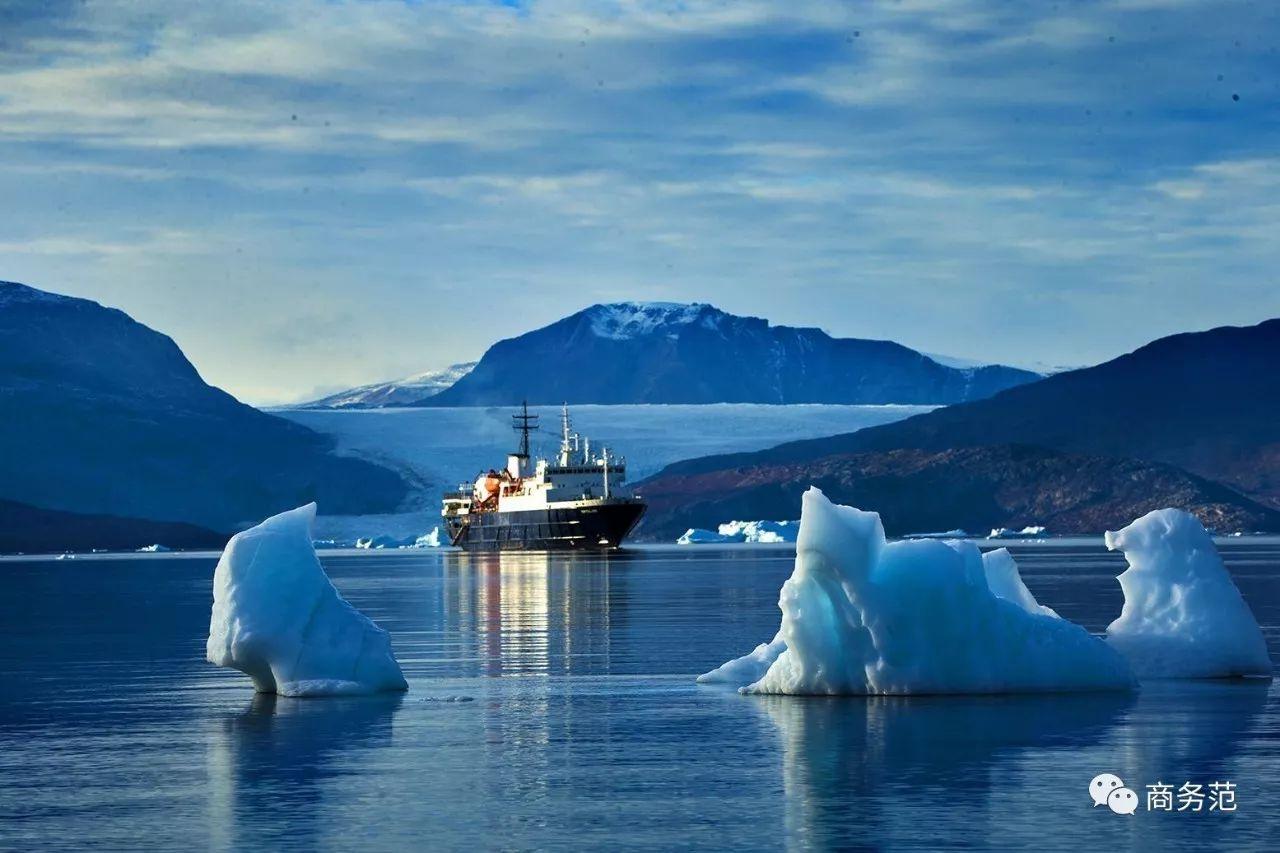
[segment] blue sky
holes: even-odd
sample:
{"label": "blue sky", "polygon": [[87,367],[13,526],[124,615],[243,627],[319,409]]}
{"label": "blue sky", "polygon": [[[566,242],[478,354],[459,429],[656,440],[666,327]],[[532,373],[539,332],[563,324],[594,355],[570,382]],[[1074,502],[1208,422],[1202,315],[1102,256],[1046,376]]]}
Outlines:
{"label": "blue sky", "polygon": [[1111,357],[1166,333],[1280,316],[1280,7],[1268,2],[1125,0],[1106,2],[672,2],[564,0],[510,4],[422,2],[89,2],[0,4],[0,244],[0,277],[110,303],[174,337],[209,380],[253,402],[278,402],[478,356],[488,344],[602,300],[689,300],[849,336],[889,338],[932,352],[1011,363],[1083,364]]}

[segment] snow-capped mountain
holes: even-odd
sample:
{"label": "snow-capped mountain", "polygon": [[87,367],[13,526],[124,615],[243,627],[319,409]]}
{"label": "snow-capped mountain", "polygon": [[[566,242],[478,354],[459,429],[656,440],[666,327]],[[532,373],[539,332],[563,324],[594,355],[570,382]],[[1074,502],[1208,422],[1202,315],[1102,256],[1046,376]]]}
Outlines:
{"label": "snow-capped mountain", "polygon": [[983,398],[1003,389],[1039,379],[1037,373],[999,365],[955,368],[891,341],[834,338],[819,329],[771,325],[766,319],[732,315],[710,305],[655,302],[629,302],[593,306],[543,328],[494,344],[470,372],[436,396],[416,402],[428,405],[510,405],[526,399],[532,404],[579,403],[892,403],[943,404]]}
{"label": "snow-capped mountain", "polygon": [[476,362],[464,362],[433,370],[396,380],[359,386],[298,406],[298,408],[329,408],[333,409],[356,408],[372,408],[408,405],[426,400],[451,386],[475,367]]}
{"label": "snow-capped mountain", "polygon": [[[0,447],[0,499],[23,508],[0,514],[0,534],[8,520],[49,519],[52,512],[77,514],[102,530],[129,524],[142,535],[156,535],[136,521],[178,522],[221,531],[315,499],[335,514],[386,511],[396,508],[408,488],[398,473],[365,461],[331,454],[333,440],[303,426],[253,409],[204,381],[173,340],[133,320],[125,313],[88,300],[48,293],[16,283],[0,282]],[[47,524],[53,536],[59,525]]]}

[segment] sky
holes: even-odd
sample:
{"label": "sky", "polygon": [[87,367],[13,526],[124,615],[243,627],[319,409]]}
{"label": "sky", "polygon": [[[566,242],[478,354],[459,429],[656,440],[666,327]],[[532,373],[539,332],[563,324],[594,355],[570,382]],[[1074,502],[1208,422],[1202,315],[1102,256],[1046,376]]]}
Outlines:
{"label": "sky", "polygon": [[492,3],[285,0],[0,2],[0,278],[104,302],[173,337],[208,380],[255,404],[282,403],[477,357],[491,344],[602,301],[698,301],[783,324],[820,327],[835,335],[891,339],[933,353],[1030,366],[1094,364],[1169,333],[1280,316],[1280,3],[1225,0],[786,2],[675,2],[568,0]]}

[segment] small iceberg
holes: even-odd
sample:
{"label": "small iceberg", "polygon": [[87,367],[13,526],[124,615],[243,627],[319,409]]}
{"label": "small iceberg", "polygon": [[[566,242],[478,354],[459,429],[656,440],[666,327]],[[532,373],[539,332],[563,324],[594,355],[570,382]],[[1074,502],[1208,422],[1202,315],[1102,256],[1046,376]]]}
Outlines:
{"label": "small iceberg", "polygon": [[1271,676],[1272,668],[1263,634],[1256,619],[1225,568],[1208,532],[1194,516],[1180,510],[1166,509],[1151,512],[1119,531],[1105,533],[1106,548],[1123,551],[1129,566],[1118,578],[1126,599],[1121,614],[1106,630],[1107,642],[1126,656],[1139,678],[1202,678],[1244,676]]}
{"label": "small iceberg", "polygon": [[798,534],[799,521],[733,521],[719,525],[716,531],[694,528],[689,529],[677,539],[677,545],[730,543],[770,544],[795,542]]}
{"label": "small iceberg", "polygon": [[314,503],[275,516],[231,538],[215,569],[207,659],[215,665],[234,668],[250,676],[257,692],[294,696],[345,695],[407,690],[407,684],[392,651],[387,633],[342,598],[322,569],[311,541],[316,507]]}
{"label": "small iceberg", "polygon": [[906,534],[901,538],[908,539],[965,539],[970,538],[970,534],[966,531],[962,529],[955,529],[947,531],[915,533]]}
{"label": "small iceberg", "polygon": [[427,533],[422,535],[405,537],[399,537],[383,534],[358,538],[354,540],[331,539],[313,540],[313,546],[318,550],[352,549],[363,550],[395,550],[435,548],[442,547],[440,528],[437,526]]}
{"label": "small iceberg", "polygon": [[815,695],[979,693],[1131,689],[1136,683],[1127,663],[1115,649],[1040,605],[1022,583],[1012,557],[1003,549],[985,557],[972,542],[924,540],[887,543],[878,514],[832,504],[817,488],[804,493],[795,569],[781,590],[782,626],[773,641],[703,676],[701,680],[738,683],[742,692]]}
{"label": "small iceberg", "polygon": [[171,551],[171,549],[161,544],[152,544],[135,549],[137,553],[167,553]]}
{"label": "small iceberg", "polygon": [[1018,530],[1003,527],[992,529],[987,537],[990,539],[1013,539],[1040,538],[1045,536],[1047,532],[1046,526],[1028,526]]}

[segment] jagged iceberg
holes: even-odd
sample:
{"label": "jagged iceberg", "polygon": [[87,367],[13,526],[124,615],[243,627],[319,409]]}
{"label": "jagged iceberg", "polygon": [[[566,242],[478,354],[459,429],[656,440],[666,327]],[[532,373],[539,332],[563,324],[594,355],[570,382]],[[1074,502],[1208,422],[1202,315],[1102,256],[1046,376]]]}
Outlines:
{"label": "jagged iceberg", "polygon": [[1119,531],[1105,533],[1106,548],[1123,551],[1129,566],[1118,578],[1126,599],[1121,615],[1107,628],[1107,642],[1125,655],[1140,678],[1196,678],[1242,676],[1271,676],[1272,669],[1264,637],[1255,618],[1225,568],[1209,534],[1194,516],[1171,508],[1151,512]]}
{"label": "jagged iceberg", "polygon": [[213,602],[206,658],[215,665],[234,668],[250,676],[257,692],[299,696],[370,693],[407,689],[407,684],[393,654],[387,633],[343,599],[325,574],[312,545],[312,528],[317,508],[314,503],[277,515],[231,538],[216,567],[213,582]]}
{"label": "jagged iceberg", "polygon": [[690,528],[678,538],[677,543],[682,545],[695,544],[734,543],[769,544],[795,542],[798,534],[799,521],[733,521],[719,525],[716,532],[697,528]]}
{"label": "jagged iceberg", "polygon": [[[998,693],[1044,691],[1127,689],[1135,684],[1129,665],[1117,651],[1074,624],[1043,611],[1019,578],[1015,586],[1016,566],[1006,552],[985,559],[974,543],[928,540],[887,543],[878,514],[832,504],[817,488],[804,493],[795,569],[781,590],[782,625],[775,640],[701,678],[738,683],[744,692],[798,694]],[[989,576],[996,578],[996,587],[1012,601],[994,592]]]}

